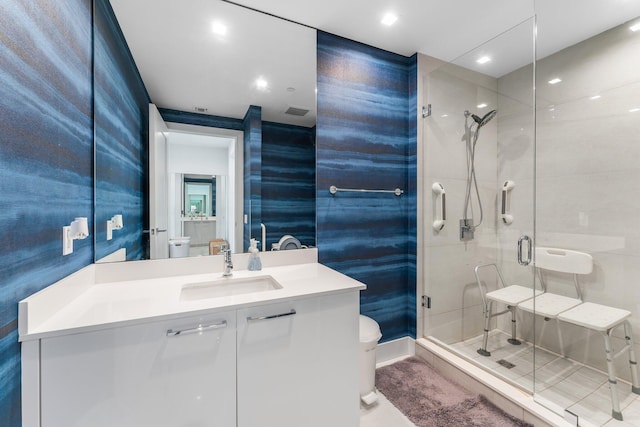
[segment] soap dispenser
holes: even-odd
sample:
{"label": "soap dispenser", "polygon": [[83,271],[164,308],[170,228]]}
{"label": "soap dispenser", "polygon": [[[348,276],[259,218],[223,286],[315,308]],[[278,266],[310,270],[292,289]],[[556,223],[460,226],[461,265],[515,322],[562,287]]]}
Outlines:
{"label": "soap dispenser", "polygon": [[252,238],[250,241],[250,245],[249,250],[250,254],[249,258],[248,269],[250,271],[258,271],[262,269],[262,265],[257,246],[258,243],[257,240]]}

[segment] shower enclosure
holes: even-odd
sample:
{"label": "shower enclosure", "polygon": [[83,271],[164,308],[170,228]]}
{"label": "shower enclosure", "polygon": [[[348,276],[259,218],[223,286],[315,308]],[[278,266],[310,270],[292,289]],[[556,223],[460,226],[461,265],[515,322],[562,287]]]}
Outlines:
{"label": "shower enclosure", "polygon": [[[640,426],[640,389],[633,387],[627,344],[632,337],[636,354],[640,354],[640,292],[640,228],[633,225],[640,214],[640,30],[640,17],[634,14],[603,24],[600,31],[553,50],[547,47],[543,16],[534,16],[449,63],[423,56],[418,59],[424,102],[430,104],[432,114],[422,119],[424,199],[424,288],[419,291],[429,302],[420,314],[422,335],[510,383],[531,393],[536,401],[580,426],[605,424],[615,417]],[[590,323],[571,322],[570,316],[548,317],[536,313],[536,303],[543,292],[593,303],[626,317],[631,327],[625,332],[623,321],[599,329]],[[568,250],[591,255],[593,270],[580,275],[577,290],[571,274],[544,270],[544,284],[535,259],[536,248],[548,247],[556,256]],[[487,305],[486,293],[499,289],[503,284],[522,286],[533,312],[518,308],[518,303],[494,303],[492,314],[504,311],[504,315],[490,317],[488,339],[483,343]],[[431,227],[446,210],[446,220]],[[609,367],[606,358],[616,359]]]}

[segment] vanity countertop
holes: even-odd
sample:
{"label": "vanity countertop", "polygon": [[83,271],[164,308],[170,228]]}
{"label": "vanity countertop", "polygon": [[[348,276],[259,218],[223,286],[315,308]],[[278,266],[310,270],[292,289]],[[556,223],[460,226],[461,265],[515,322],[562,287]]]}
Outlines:
{"label": "vanity countertop", "polygon": [[[181,299],[181,292],[184,285],[221,280],[222,276],[220,271],[191,274],[182,274],[160,277],[136,277],[128,280],[124,277],[106,282],[96,279],[95,271],[90,274],[81,273],[71,279],[54,284],[20,302],[19,311],[19,323],[20,341],[24,341],[130,325],[163,319],[169,319],[202,314],[217,310],[230,309],[330,293],[366,289],[365,285],[317,262],[308,262],[290,265],[276,265],[254,272],[245,270],[233,271],[232,280],[248,279],[269,276],[281,285],[280,289],[192,300]],[[93,283],[87,284],[81,281],[90,281],[93,276]],[[50,305],[59,306],[54,310]]]}

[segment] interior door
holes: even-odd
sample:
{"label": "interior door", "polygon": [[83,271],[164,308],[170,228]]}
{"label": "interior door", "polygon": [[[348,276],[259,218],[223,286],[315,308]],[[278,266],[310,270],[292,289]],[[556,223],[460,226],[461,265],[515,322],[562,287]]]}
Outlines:
{"label": "interior door", "polygon": [[150,259],[161,259],[169,257],[168,233],[168,196],[167,192],[168,184],[167,159],[167,135],[168,129],[155,104],[149,104],[149,154],[150,170],[149,189],[150,215]]}

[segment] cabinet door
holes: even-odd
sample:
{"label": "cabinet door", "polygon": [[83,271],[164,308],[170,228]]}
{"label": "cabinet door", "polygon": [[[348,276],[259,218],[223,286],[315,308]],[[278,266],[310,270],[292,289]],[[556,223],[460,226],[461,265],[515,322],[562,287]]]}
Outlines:
{"label": "cabinet door", "polygon": [[164,321],[41,340],[41,393],[42,427],[140,427],[144,426],[189,427],[211,426],[232,427],[236,424],[235,361],[235,311],[200,317],[193,317],[170,321]]}
{"label": "cabinet door", "polygon": [[238,427],[274,426],[283,427],[357,427],[359,423],[358,368],[358,291],[336,295],[304,299],[238,310],[237,362],[238,366]]}

